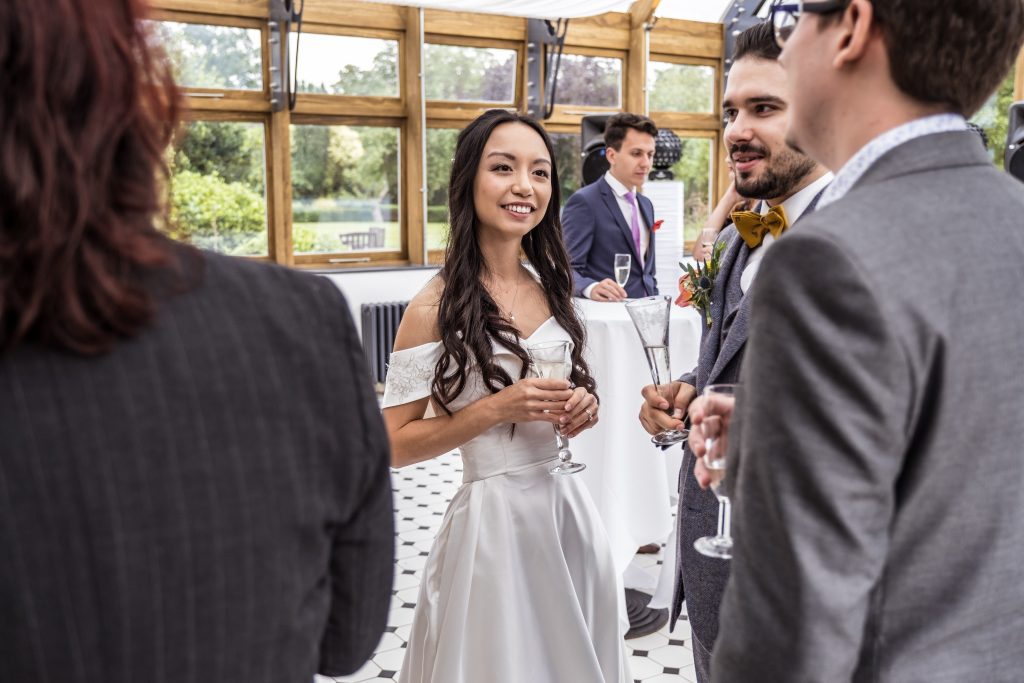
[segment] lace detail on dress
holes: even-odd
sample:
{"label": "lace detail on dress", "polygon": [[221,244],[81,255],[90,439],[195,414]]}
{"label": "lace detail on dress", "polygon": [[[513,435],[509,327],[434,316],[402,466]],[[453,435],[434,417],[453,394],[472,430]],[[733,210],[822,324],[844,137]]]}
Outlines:
{"label": "lace detail on dress", "polygon": [[430,396],[432,382],[436,365],[443,349],[442,343],[438,341],[391,353],[387,374],[382,407],[386,408],[407,403]]}

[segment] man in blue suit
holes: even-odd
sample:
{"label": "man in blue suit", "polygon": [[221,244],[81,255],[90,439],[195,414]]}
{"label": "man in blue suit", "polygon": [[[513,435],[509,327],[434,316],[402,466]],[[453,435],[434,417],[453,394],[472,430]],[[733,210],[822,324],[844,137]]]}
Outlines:
{"label": "man in blue suit", "polygon": [[[563,232],[573,271],[576,295],[599,301],[615,301],[657,294],[653,232],[654,210],[651,201],[639,193],[652,165],[657,128],[651,119],[631,113],[622,113],[609,118],[605,130],[606,157],[610,167],[603,177],[573,194],[564,207],[562,215]],[[615,254],[631,254],[631,271],[625,287],[619,286],[614,278]]]}

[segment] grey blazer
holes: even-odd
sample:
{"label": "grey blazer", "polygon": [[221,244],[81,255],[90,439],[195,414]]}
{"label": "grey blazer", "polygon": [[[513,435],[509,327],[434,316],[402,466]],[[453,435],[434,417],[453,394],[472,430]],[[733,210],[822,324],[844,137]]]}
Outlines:
{"label": "grey blazer", "polygon": [[972,132],[956,132],[919,137],[889,152],[873,165],[844,198],[804,219],[765,256],[752,297],[748,347],[730,445],[729,481],[734,482],[734,555],[712,662],[713,680],[734,683],[749,681],[1019,681],[1024,671],[1024,397],[1024,306],[1024,185],[996,169]]}
{"label": "grey blazer", "polygon": [[[718,511],[717,499],[711,490],[701,490],[693,474],[695,459],[689,447],[685,444],[683,461],[679,474],[678,488],[676,574],[675,590],[669,627],[674,628],[685,599],[687,606],[687,615],[692,631],[706,650],[712,649],[718,630],[719,607],[729,574],[729,562],[703,556],[694,549],[694,541],[702,537],[716,534]],[[736,383],[739,378],[747,337],[747,330],[750,313],[750,297],[744,295],[740,282],[751,251],[740,237],[735,227],[729,224],[715,240],[726,244],[721,257],[720,269],[712,290],[711,325],[703,329],[697,367],[692,372],[682,375],[679,380],[692,385],[700,392],[707,385],[717,383]],[[818,193],[802,213],[800,218],[814,211],[822,193]]]}
{"label": "grey blazer", "polygon": [[387,440],[347,304],[335,286],[325,278],[207,253],[195,265],[202,282],[188,292],[162,300],[154,325],[104,356],[89,359],[27,343],[0,361],[0,682],[61,681],[82,683],[309,682],[316,671],[338,675],[356,670],[371,653],[385,626],[391,587],[393,540]]}

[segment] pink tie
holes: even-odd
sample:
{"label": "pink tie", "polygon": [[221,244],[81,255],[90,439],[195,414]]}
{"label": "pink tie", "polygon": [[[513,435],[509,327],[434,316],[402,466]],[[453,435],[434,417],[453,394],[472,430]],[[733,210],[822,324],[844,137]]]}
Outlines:
{"label": "pink tie", "polygon": [[624,194],[631,206],[631,231],[637,255],[642,259],[640,235],[640,228],[638,210],[635,195],[631,190]]}

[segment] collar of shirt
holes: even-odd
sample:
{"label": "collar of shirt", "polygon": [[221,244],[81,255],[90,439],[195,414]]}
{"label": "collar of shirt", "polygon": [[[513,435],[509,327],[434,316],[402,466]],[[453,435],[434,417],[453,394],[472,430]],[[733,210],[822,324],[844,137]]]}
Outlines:
{"label": "collar of shirt", "polygon": [[817,207],[822,208],[846,195],[863,174],[885,154],[891,150],[913,139],[927,135],[966,129],[966,120],[958,114],[945,113],[925,117],[908,122],[881,134],[870,141],[863,147],[836,173],[834,181],[825,192]]}
{"label": "collar of shirt", "polygon": [[[612,175],[610,171],[606,171],[604,178],[617,196],[624,199],[624,195],[631,190]],[[634,187],[632,191],[636,192]]]}
{"label": "collar of shirt", "polygon": [[[834,178],[832,172],[826,172],[824,175],[782,202],[782,206],[790,225],[796,222],[802,215],[813,200]],[[766,202],[760,202],[760,212],[763,216],[768,212],[769,208]]]}

